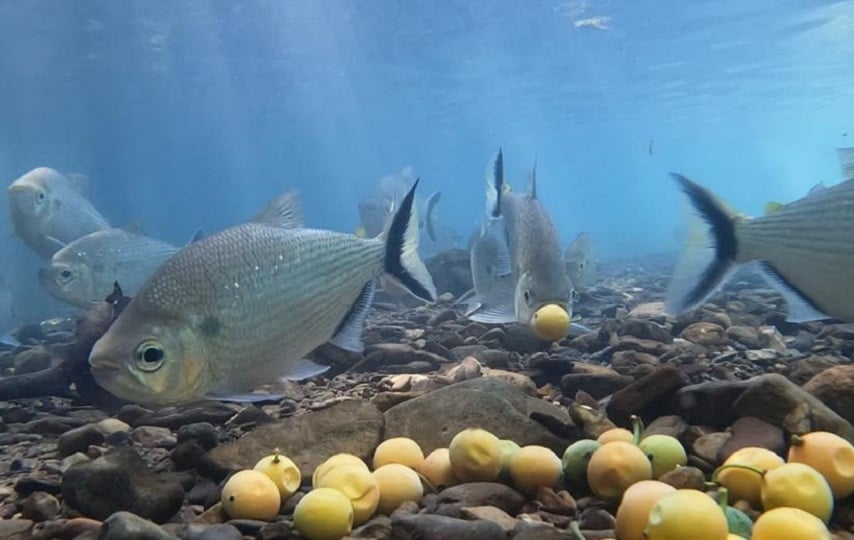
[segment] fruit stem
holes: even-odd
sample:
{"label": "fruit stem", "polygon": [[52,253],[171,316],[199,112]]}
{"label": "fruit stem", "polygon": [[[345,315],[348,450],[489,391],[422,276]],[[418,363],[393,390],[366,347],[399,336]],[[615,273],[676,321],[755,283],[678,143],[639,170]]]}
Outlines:
{"label": "fruit stem", "polygon": [[715,470],[712,477],[712,482],[719,484],[718,479],[719,474],[724,470],[731,468],[734,468],[746,470],[753,472],[759,475],[760,477],[764,477],[767,471],[750,466],[746,465],[738,464],[730,464],[728,465],[724,465]]}
{"label": "fruit stem", "polygon": [[633,426],[633,444],[638,445],[641,439],[644,429],[643,421],[639,416],[635,415],[631,415],[630,419],[631,419]]}
{"label": "fruit stem", "polygon": [[721,509],[725,512],[728,506],[728,489],[722,486],[718,488],[719,498],[719,504]]}
{"label": "fruit stem", "polygon": [[273,452],[274,456],[273,460],[272,461],[273,464],[278,464],[280,461],[280,452],[279,448],[275,448]]}
{"label": "fruit stem", "polygon": [[804,442],[802,437],[800,435],[796,434],[792,434],[790,438],[790,445],[793,446],[801,446]]}
{"label": "fruit stem", "polygon": [[575,540],[586,540],[585,536],[581,532],[580,527],[578,521],[572,521],[570,524],[570,531],[572,535]]}

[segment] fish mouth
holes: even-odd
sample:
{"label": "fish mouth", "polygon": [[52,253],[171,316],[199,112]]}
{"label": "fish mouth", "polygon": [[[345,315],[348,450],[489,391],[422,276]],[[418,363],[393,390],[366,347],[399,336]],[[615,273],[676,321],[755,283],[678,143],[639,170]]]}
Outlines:
{"label": "fish mouth", "polygon": [[91,374],[97,379],[104,380],[116,377],[121,370],[118,365],[111,361],[103,359],[94,359],[90,357],[89,361]]}

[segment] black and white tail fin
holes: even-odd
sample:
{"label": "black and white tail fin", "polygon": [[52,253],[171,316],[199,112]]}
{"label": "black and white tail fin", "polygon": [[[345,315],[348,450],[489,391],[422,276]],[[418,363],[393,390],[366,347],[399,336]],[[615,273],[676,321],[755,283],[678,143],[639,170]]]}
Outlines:
{"label": "black and white tail fin", "polygon": [[488,163],[486,173],[486,214],[488,218],[496,219],[502,215],[501,199],[505,189],[504,184],[503,154],[500,148],[492,160]]}
{"label": "black and white tail fin", "polygon": [[435,286],[431,276],[418,254],[419,234],[419,226],[417,213],[413,205],[415,190],[419,182],[417,178],[412,187],[400,203],[385,234],[386,248],[384,262],[384,270],[387,275],[415,296],[428,302],[434,302],[437,296]]}
{"label": "black and white tail fin", "polygon": [[[693,216],[680,260],[677,265],[667,291],[666,309],[672,315],[677,315],[700,304],[722,284],[735,265],[738,248],[735,225],[738,214],[730,209],[712,193],[682,175],[671,173],[699,216]],[[702,231],[702,222],[705,222],[706,230]]]}

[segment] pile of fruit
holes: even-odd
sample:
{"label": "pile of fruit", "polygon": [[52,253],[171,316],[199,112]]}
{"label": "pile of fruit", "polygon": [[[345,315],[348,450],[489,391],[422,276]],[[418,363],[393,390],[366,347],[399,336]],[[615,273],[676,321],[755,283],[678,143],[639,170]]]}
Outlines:
{"label": "pile of fruit", "polygon": [[[575,442],[565,450],[562,459],[543,446],[519,446],[511,440],[501,440],[483,429],[467,429],[455,435],[448,448],[438,448],[425,457],[418,443],[408,438],[387,439],[376,448],[371,470],[366,462],[352,454],[337,454],[324,461],[312,474],[312,490],[296,503],[293,519],[296,529],[309,540],[337,540],[378,513],[389,514],[406,501],[420,502],[425,488],[436,491],[464,482],[506,482],[526,495],[535,495],[538,489],[568,487],[573,491],[589,491],[616,509],[616,535],[618,540],[747,540],[831,539],[826,525],[833,511],[834,499],[854,494],[854,446],[844,439],[828,432],[815,432],[793,438],[786,462],[770,450],[748,447],[733,453],[706,484],[706,490],[678,489],[657,479],[688,462],[686,452],[677,438],[659,434],[643,437],[640,421],[635,419],[635,431],[618,428],[604,432],[597,440],[587,439]],[[302,481],[298,466],[277,452],[260,460],[253,470],[237,471],[222,488],[222,507],[231,519],[275,520],[282,503],[298,490]],[[745,512],[756,514],[762,511],[754,524]],[[576,536],[582,538],[574,521]]]}

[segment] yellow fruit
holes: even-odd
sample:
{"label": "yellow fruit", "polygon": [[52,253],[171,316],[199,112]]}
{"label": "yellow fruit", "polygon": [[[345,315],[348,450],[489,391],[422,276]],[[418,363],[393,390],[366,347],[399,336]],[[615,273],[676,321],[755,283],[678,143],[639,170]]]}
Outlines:
{"label": "yellow fruit", "polygon": [[632,485],[624,493],[616,515],[616,533],[620,540],[646,540],[643,533],[648,521],[650,509],[659,499],[668,494],[677,491],[673,486],[656,480],[643,480]]}
{"label": "yellow fruit", "polygon": [[727,540],[745,540],[745,538],[741,536],[735,534],[729,533],[727,536]]}
{"label": "yellow fruit", "polygon": [[827,482],[821,474],[810,466],[799,463],[787,463],[768,472],[764,475],[761,497],[763,508],[767,510],[782,507],[799,508],[817,517],[825,522],[829,520],[833,510],[834,501],[832,492]]}
{"label": "yellow fruit", "polygon": [[253,468],[267,475],[276,485],[278,489],[282,500],[286,500],[298,490],[301,484],[301,474],[299,469],[293,461],[286,457],[276,453],[261,459]]}
{"label": "yellow fruit", "polygon": [[222,489],[221,500],[225,512],[231,519],[249,519],[267,521],[275,520],[281,504],[281,497],[277,486],[266,474],[255,470],[242,470],[231,476]]}
{"label": "yellow fruit", "polygon": [[854,493],[854,446],[845,439],[833,433],[820,431],[805,434],[794,438],[788,454],[788,462],[802,463],[811,466],[823,475],[828,482],[836,498],[843,498]]}
{"label": "yellow fruit", "polygon": [[653,505],[649,513],[648,523],[644,532],[646,540],[726,540],[729,535],[727,521],[723,511],[717,503],[709,496],[701,491],[686,489],[681,489],[663,496]]}
{"label": "yellow fruit", "polygon": [[340,465],[356,465],[362,467],[370,472],[370,470],[365,462],[360,458],[354,455],[345,453],[339,453],[329,458],[317,467],[314,472],[312,478],[312,487],[317,487],[318,481],[330,470]]}
{"label": "yellow fruit", "polygon": [[535,312],[532,323],[532,327],[536,335],[541,338],[547,340],[556,341],[561,339],[566,336],[570,325],[570,317],[567,310],[556,304],[546,304]]}
{"label": "yellow fruit", "polygon": [[588,484],[595,495],[603,499],[610,500],[618,500],[629,486],[642,480],[648,480],[652,478],[652,467],[647,457],[636,445],[621,441],[605,443],[593,453],[588,464],[587,475]]}
{"label": "yellow fruit", "polygon": [[455,485],[460,482],[455,475],[452,467],[451,467],[449,450],[446,448],[438,448],[429,454],[425,459],[420,469],[421,472],[434,488],[438,490]]}
{"label": "yellow fruit", "polygon": [[417,473],[410,468],[400,464],[391,463],[383,466],[374,471],[373,475],[377,482],[380,494],[380,499],[377,512],[384,514],[390,514],[402,503],[406,501],[420,502],[423,495],[423,487]]}
{"label": "yellow fruit", "polygon": [[497,437],[486,430],[469,428],[459,433],[452,439],[449,449],[449,458],[456,477],[463,482],[494,481],[501,471],[503,457],[501,443]]}
{"label": "yellow fruit", "polygon": [[530,445],[519,449],[511,459],[509,469],[513,483],[522,493],[534,494],[539,487],[556,487],[560,480],[562,473],[561,459],[547,447]]}
{"label": "yellow fruit", "polygon": [[605,444],[611,442],[619,441],[631,443],[633,442],[633,433],[627,429],[621,428],[612,428],[600,434],[596,440],[601,444]]}
{"label": "yellow fruit", "polygon": [[769,471],[784,464],[783,459],[772,451],[763,448],[753,447],[747,447],[734,452],[724,463],[716,474],[715,481],[728,489],[729,499],[732,503],[741,500],[745,500],[755,509],[761,509],[761,498],[762,476],[753,471],[737,468],[723,468],[729,465],[739,465],[751,467],[764,471]]}
{"label": "yellow fruit", "polygon": [[341,465],[334,468],[324,475],[318,482],[318,488],[325,487],[336,489],[346,496],[351,500],[354,514],[353,521],[354,525],[361,525],[370,519],[376,512],[380,499],[379,487],[375,478],[368,470],[357,465]]}
{"label": "yellow fruit", "polygon": [[310,540],[339,540],[351,532],[354,520],[354,514],[353,507],[349,498],[337,490],[330,488],[316,488],[304,496],[297,504],[294,510],[294,525],[302,536]]}
{"label": "yellow fruit", "polygon": [[376,448],[373,459],[373,468],[377,469],[382,466],[391,463],[396,463],[404,465],[416,470],[419,470],[424,460],[424,455],[422,450],[418,443],[411,439],[403,437],[389,439],[384,441]]}
{"label": "yellow fruit", "polygon": [[826,526],[820,519],[809,513],[797,508],[780,507],[764,512],[755,522],[751,539],[756,540],[831,540],[831,536]]}

